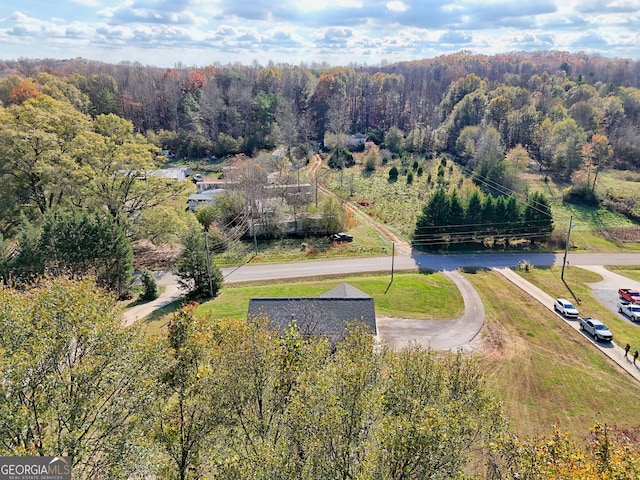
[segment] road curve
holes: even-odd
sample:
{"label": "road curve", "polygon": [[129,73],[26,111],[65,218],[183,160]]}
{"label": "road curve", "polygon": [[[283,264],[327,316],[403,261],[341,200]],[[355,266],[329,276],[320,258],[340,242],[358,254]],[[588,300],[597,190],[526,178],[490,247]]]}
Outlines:
{"label": "road curve", "polygon": [[169,272],[156,272],[155,277],[158,285],[162,287],[162,294],[155,300],[137,305],[123,312],[123,325],[128,326],[139,320],[144,318],[153,312],[169,304],[182,298],[183,295],[179,288],[176,277]]}
{"label": "road curve", "polygon": [[[221,269],[226,283],[232,283],[328,275],[344,275],[356,273],[406,271],[423,269],[445,272],[459,287],[465,303],[465,312],[460,319],[437,321],[380,318],[378,331],[380,338],[387,341],[391,346],[400,347],[412,340],[437,349],[448,349],[467,348],[469,343],[478,333],[484,320],[484,311],[480,299],[470,284],[456,269],[463,267],[475,267],[496,268],[514,283],[525,280],[509,269],[524,260],[536,266],[562,265],[563,255],[550,253],[534,254],[511,253],[503,254],[478,254],[438,255],[422,254],[414,251],[412,255],[398,255],[393,257],[355,258],[276,264],[244,265],[237,267],[226,267]],[[181,298],[175,277],[166,271],[158,277],[159,283],[165,287],[163,294],[155,301],[135,307],[124,313],[125,323],[130,324],[146,316],[156,309]],[[570,254],[566,259],[572,266],[607,265],[640,265],[640,254]],[[535,293],[536,286],[519,283],[520,287],[531,293],[549,308],[553,299],[544,292]]]}
{"label": "road curve", "polygon": [[460,291],[464,301],[465,311],[461,317],[451,320],[426,320],[404,319],[381,316],[376,316],[378,338],[394,349],[400,349],[412,342],[418,343],[424,347],[442,350],[470,349],[469,345],[479,332],[484,322],[484,310],[482,302],[474,287],[457,271],[447,271],[443,273],[454,282]]}

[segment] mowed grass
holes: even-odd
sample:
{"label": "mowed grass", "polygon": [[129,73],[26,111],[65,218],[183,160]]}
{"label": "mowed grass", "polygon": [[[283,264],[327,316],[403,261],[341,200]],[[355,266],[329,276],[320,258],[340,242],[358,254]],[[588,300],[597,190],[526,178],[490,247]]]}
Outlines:
{"label": "mowed grass", "polygon": [[477,290],[484,303],[486,320],[481,333],[487,351],[477,355],[485,366],[487,382],[499,395],[514,432],[520,435],[549,434],[555,426],[580,438],[597,422],[620,426],[631,426],[640,424],[640,410],[636,402],[640,392],[640,385],[563,321],[524,292],[512,286],[507,280],[492,272],[479,270],[473,274],[465,274]]}
{"label": "mowed grass", "polygon": [[[251,285],[238,285],[230,284],[223,286],[219,296],[200,305],[197,311],[213,320],[223,321],[230,320],[242,320],[247,318],[249,302],[250,298],[276,298],[317,297],[342,283],[346,282],[373,297],[377,315],[427,320],[440,319],[454,319],[463,314],[464,306],[461,294],[450,279],[441,273],[396,273],[392,283],[389,275],[363,275],[335,278],[321,278],[304,281],[271,281],[267,283]],[[153,334],[166,325],[179,305],[176,301],[144,321],[148,333]]]}
{"label": "mowed grass", "polygon": [[364,275],[296,282],[286,281],[272,281],[267,284],[244,286],[229,285],[224,287],[218,297],[201,305],[198,311],[210,315],[212,319],[247,318],[249,298],[278,298],[317,297],[342,283],[346,282],[374,298],[376,314],[394,316],[399,318],[430,319],[456,318],[462,314],[464,308],[461,295],[453,282],[442,273],[395,273],[392,285],[389,275]]}
{"label": "mowed grass", "polygon": [[640,281],[640,266],[607,266],[607,269],[611,271],[627,277],[636,281]]}
{"label": "mowed grass", "polygon": [[[554,297],[564,297],[575,303],[582,315],[600,319],[609,327],[614,334],[614,342],[620,345],[630,344],[640,346],[640,325],[634,324],[606,307],[593,295],[590,287],[585,284],[590,283],[595,283],[602,280],[601,276],[594,272],[577,267],[565,268],[564,283],[561,278],[561,267],[553,267],[548,269],[533,269],[528,272],[517,272],[524,278]],[[632,268],[624,271],[620,270],[617,272],[624,275],[634,271]],[[639,271],[635,270],[639,275]]]}
{"label": "mowed grass", "polygon": [[[566,239],[570,220],[572,225],[570,244],[573,252],[598,252],[602,253],[628,251],[640,251],[640,243],[624,243],[612,241],[604,237],[602,233],[604,229],[631,227],[635,225],[630,219],[619,213],[612,212],[607,209],[584,205],[570,204],[563,201],[563,195],[570,190],[570,184],[551,180],[544,182],[544,175],[538,172],[531,172],[525,176],[530,192],[539,191],[545,194],[550,201],[555,227],[556,234]],[[596,189],[601,196],[608,190],[613,189],[617,192],[624,192],[628,195],[640,195],[640,184],[623,172],[611,170],[609,171],[600,171]]]}

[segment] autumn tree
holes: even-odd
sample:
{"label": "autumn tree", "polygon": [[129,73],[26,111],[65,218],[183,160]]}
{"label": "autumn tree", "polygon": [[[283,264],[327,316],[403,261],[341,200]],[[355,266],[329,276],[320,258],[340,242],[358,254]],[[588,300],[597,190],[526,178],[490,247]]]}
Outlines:
{"label": "autumn tree", "polygon": [[79,135],[89,129],[89,119],[74,109],[70,104],[53,99],[46,95],[39,95],[10,108],[3,114],[4,120],[0,126],[0,176],[7,188],[2,190],[16,194],[15,201],[25,204],[33,204],[41,214],[59,205],[69,203],[78,183],[76,176],[77,168],[73,155]]}
{"label": "autumn tree", "polygon": [[586,141],[586,136],[583,130],[571,117],[554,124],[551,130],[552,151],[553,165],[559,174],[567,179],[574,171],[579,168],[582,162],[582,148]]}
{"label": "autumn tree", "polygon": [[170,460],[163,474],[167,477],[183,480],[202,477],[207,452],[210,440],[211,433],[219,426],[223,412],[216,398],[218,390],[212,387],[216,373],[212,364],[209,349],[214,348],[211,328],[204,319],[195,315],[196,304],[190,304],[176,312],[163,333],[155,342],[158,353],[157,377],[153,378],[155,387],[154,401],[149,410],[151,418],[149,424],[151,436],[166,453]]}
{"label": "autumn tree", "polygon": [[81,135],[77,140],[73,154],[77,166],[74,170],[77,178],[77,202],[82,205],[97,208],[104,208],[120,223],[124,225],[133,220],[143,211],[152,207],[163,204],[168,199],[182,194],[185,186],[177,182],[170,182],[152,173],[161,167],[161,160],[156,157],[158,149],[139,134],[134,134],[132,123],[112,114],[99,116],[93,121],[92,128]]}
{"label": "autumn tree", "polygon": [[[601,134],[594,134],[591,138],[590,142],[584,145],[582,149],[582,154],[584,165],[588,172],[587,181],[587,186],[593,193],[595,190],[598,174],[601,167],[605,168],[609,167],[614,153],[607,137]],[[593,181],[591,184],[591,176],[593,173]]]}
{"label": "autumn tree", "polygon": [[633,442],[633,432],[613,428],[597,423],[591,430],[583,443],[579,443],[567,432],[556,428],[552,434],[521,438],[511,435],[504,436],[500,441],[495,443],[493,451],[488,463],[487,478],[493,480],[505,478],[527,478],[533,480],[562,479],[609,480],[624,478],[637,478],[640,474],[640,457],[637,446],[637,441]]}
{"label": "autumn tree", "polygon": [[3,377],[0,389],[0,452],[4,455],[43,455],[54,456],[64,452],[70,457],[74,478],[92,478],[103,479],[147,474],[142,459],[147,456],[140,440],[141,416],[149,400],[150,363],[143,342],[144,337],[137,328],[122,328],[120,312],[113,299],[89,280],[78,282],[60,278],[41,282],[38,287],[27,290],[0,289],[0,332],[0,367]]}
{"label": "autumn tree", "polygon": [[35,97],[41,94],[34,83],[28,80],[23,80],[17,85],[12,89],[8,99],[11,104],[20,104],[27,100]]}

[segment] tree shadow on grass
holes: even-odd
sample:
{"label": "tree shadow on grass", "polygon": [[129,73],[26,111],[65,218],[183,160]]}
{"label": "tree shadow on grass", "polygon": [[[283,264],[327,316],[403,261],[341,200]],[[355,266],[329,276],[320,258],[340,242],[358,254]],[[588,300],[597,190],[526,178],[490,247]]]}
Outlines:
{"label": "tree shadow on grass", "polygon": [[185,299],[179,299],[164,306],[154,311],[149,315],[142,319],[142,323],[144,326],[152,331],[156,331],[166,326],[173,317],[173,314],[185,305]]}

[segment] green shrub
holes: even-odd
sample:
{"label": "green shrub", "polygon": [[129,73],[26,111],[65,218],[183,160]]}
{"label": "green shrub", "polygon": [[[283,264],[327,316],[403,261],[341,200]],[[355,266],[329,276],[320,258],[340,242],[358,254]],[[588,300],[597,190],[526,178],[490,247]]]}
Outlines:
{"label": "green shrub", "polygon": [[413,172],[409,171],[407,175],[407,181],[406,179],[407,185],[411,185],[413,183],[414,177]]}
{"label": "green shrub", "polygon": [[328,167],[336,169],[341,169],[353,166],[355,162],[353,155],[351,152],[343,148],[339,148],[334,151],[328,161]]}
{"label": "green shrub", "polygon": [[141,274],[141,281],[143,288],[142,299],[148,301],[157,299],[159,295],[157,283],[154,276],[150,271],[145,269]]}

